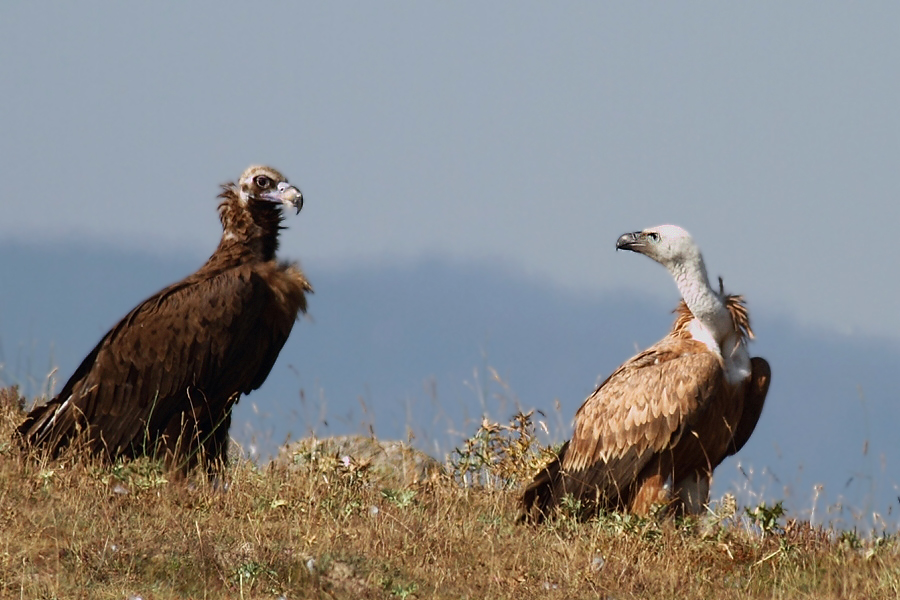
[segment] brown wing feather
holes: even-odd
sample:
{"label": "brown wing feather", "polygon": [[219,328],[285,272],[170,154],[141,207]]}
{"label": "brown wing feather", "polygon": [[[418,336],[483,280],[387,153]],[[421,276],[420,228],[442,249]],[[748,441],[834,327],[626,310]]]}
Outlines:
{"label": "brown wing feather", "polygon": [[771,379],[771,370],[767,361],[760,357],[752,357],[751,362],[751,376],[746,385],[742,412],[737,425],[726,456],[730,456],[739,452],[749,439],[756,427],[763,409]]}
{"label": "brown wing feather", "polygon": [[145,445],[147,434],[152,438],[167,430],[172,419],[183,420],[187,411],[194,426],[204,430],[222,420],[238,395],[260,387],[288,336],[299,311],[306,311],[304,292],[311,288],[295,266],[258,263],[223,269],[210,264],[187,279],[165,289],[140,304],[119,322],[84,360],[58,396],[45,407],[32,413],[19,430],[32,443],[50,443],[54,449],[65,443],[81,429],[88,428],[90,444],[95,451],[106,450],[110,455],[131,454]]}

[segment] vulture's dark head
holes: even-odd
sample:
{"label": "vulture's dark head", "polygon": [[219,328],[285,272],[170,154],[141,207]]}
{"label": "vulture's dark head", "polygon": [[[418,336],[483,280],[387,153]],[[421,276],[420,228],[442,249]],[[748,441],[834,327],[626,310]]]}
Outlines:
{"label": "vulture's dark head", "polygon": [[247,168],[236,183],[229,183],[222,186],[221,203],[218,209],[223,227],[223,236],[221,244],[235,248],[242,248],[241,252],[250,252],[266,260],[272,259],[278,246],[278,235],[283,217],[283,207],[295,208],[298,214],[303,205],[303,198],[299,189],[288,183],[287,179],[278,171],[271,167],[258,165]]}

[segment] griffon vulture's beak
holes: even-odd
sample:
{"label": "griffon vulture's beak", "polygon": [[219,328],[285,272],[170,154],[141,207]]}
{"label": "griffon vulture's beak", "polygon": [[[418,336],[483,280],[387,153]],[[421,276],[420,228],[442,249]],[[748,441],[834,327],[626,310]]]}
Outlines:
{"label": "griffon vulture's beak", "polygon": [[622,235],[617,239],[616,246],[617,250],[621,249],[639,252],[646,244],[643,233],[641,232],[632,232],[630,233],[626,233]]}

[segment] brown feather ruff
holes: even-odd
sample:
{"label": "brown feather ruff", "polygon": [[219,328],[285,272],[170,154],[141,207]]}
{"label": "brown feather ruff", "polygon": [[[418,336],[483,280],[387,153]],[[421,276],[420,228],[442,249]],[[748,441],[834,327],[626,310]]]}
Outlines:
{"label": "brown feather ruff", "polygon": [[[740,332],[745,340],[754,339],[755,337],[750,325],[749,313],[743,296],[730,294],[724,296],[726,306],[731,316],[734,329]],[[676,317],[670,333],[686,339],[690,337],[688,326],[693,316],[683,299],[673,311]]]}
{"label": "brown feather ruff", "polygon": [[[725,382],[722,358],[691,338],[689,326],[693,316],[683,300],[675,309],[676,317],[669,334],[651,347],[627,361],[599,386],[576,413],[573,437],[522,493],[520,521],[542,521],[568,493],[583,503],[585,517],[600,509],[625,509],[644,515],[655,503],[682,502],[681,510],[695,510],[698,498],[679,498],[690,486],[681,482],[695,482],[704,503],[712,471],[725,457],[737,451],[750,436],[762,410],[770,376],[767,363],[756,357],[751,362],[753,372],[745,388],[736,389]],[[748,311],[741,296],[724,296],[735,329],[745,340],[753,337]],[[749,409],[744,410],[746,396]]]}
{"label": "brown feather ruff", "polygon": [[[212,464],[225,459],[231,410],[240,396],[258,388],[265,381],[299,314],[306,312],[306,293],[313,291],[298,265],[276,262],[274,257],[282,218],[280,206],[252,196],[243,204],[236,184],[224,185],[219,210],[224,235],[217,249],[197,272],[155,294],[132,310],[100,340],[53,400],[32,410],[18,429],[25,443],[55,452],[77,439],[94,453],[109,458],[156,453],[165,456],[170,465],[188,468],[202,458]],[[275,170],[257,167],[278,181],[284,180]]]}
{"label": "brown feather ruff", "polygon": [[240,204],[238,186],[232,183],[222,185],[222,191],[218,196],[222,200],[218,209],[223,228],[223,235],[218,252],[234,248],[236,256],[253,255],[257,260],[268,261],[273,259],[278,248],[278,232],[283,228],[281,224],[284,218],[281,207],[270,202],[251,202],[245,207]]}

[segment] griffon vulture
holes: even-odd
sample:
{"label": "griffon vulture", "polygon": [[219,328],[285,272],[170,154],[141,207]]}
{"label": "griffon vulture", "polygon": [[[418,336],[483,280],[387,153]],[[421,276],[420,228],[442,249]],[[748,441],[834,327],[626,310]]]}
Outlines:
{"label": "griffon vulture", "polygon": [[274,168],[252,165],[236,183],[223,184],[218,211],[224,231],[218,248],[197,272],[155,294],[137,306],[109,331],[86,357],[55,398],[31,411],[18,430],[26,444],[57,451],[78,438],[94,453],[109,458],[150,454],[165,457],[169,466],[186,469],[203,459],[210,468],[226,458],[231,411],[241,394],[246,394],[262,386],[300,313],[306,313],[306,293],[313,291],[297,264],[276,261],[283,206],[302,209],[302,193]]}
{"label": "griffon vulture", "polygon": [[698,514],[707,502],[713,470],[728,456],[740,450],[752,434],[762,410],[771,377],[768,363],[762,358],[750,358],[746,344],[753,336],[742,296],[726,295],[711,288],[699,248],[685,230],[671,224],[619,236],[615,247],[643,254],[665,266],[674,278],[683,299],[671,332],[652,347],[634,356],[609,376],[576,412],[573,438],[562,447],[557,458],[539,473],[523,493],[521,520],[541,521],[568,494],[581,501],[588,516],[599,509],[622,509],[638,514],[647,514],[655,504],[667,505],[682,513]]}

